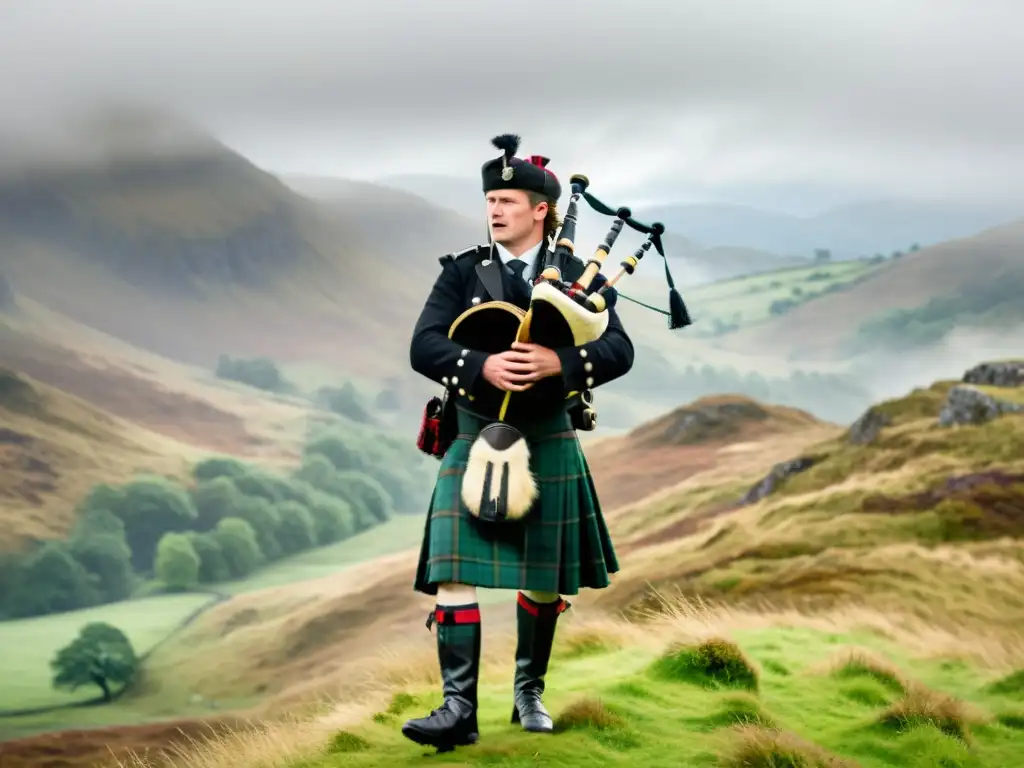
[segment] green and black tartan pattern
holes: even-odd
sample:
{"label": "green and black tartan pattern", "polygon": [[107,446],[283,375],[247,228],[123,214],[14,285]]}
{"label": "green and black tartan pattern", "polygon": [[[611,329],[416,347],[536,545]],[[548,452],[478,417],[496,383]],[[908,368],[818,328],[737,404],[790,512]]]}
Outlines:
{"label": "green and black tartan pattern", "polygon": [[458,412],[458,434],[442,460],[428,513],[415,582],[416,591],[436,595],[438,583],[452,582],[488,588],[544,591],[567,595],[577,594],[581,588],[604,588],[610,584],[609,575],[620,569],[583,451],[566,411],[540,424],[514,425],[523,432],[530,444],[532,468],[540,489],[532,510],[520,521],[485,522],[473,517],[460,499],[461,482],[474,436],[490,421],[459,407]]}

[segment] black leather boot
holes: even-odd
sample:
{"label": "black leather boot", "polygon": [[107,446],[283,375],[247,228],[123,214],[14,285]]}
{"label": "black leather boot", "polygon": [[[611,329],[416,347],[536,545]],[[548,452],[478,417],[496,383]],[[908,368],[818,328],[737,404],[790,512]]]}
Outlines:
{"label": "black leather boot", "polygon": [[553,720],[541,701],[545,686],[544,677],[546,673],[551,652],[557,620],[561,613],[569,607],[569,603],[561,599],[553,603],[536,603],[520,592],[518,596],[517,615],[518,637],[516,655],[516,670],[514,680],[514,705],[511,723],[520,723],[525,731],[549,733],[553,731]]}
{"label": "black leather boot", "polygon": [[478,739],[477,711],[478,703],[477,695],[481,644],[481,624],[478,604],[454,608],[438,606],[428,617],[427,626],[436,623],[438,655],[443,683],[444,703],[427,716],[408,720],[402,727],[403,735],[417,743],[436,747],[439,752],[448,752],[457,747],[475,743]]}

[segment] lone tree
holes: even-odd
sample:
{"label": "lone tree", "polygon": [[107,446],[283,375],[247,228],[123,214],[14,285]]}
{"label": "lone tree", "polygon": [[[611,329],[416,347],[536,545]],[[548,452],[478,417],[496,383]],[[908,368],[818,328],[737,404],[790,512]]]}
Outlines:
{"label": "lone tree", "polygon": [[73,691],[84,685],[96,685],[102,690],[104,703],[111,701],[111,685],[125,685],[133,678],[138,666],[138,661],[131,643],[121,630],[102,622],[91,622],[83,627],[76,638],[57,653],[50,664],[55,673],[52,682],[54,688]]}

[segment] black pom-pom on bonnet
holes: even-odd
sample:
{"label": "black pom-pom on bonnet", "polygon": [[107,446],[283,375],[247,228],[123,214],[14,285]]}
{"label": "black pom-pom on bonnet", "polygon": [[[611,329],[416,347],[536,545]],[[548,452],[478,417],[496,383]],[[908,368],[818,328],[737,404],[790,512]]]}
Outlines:
{"label": "black pom-pom on bonnet", "polygon": [[503,134],[493,138],[492,143],[496,148],[503,151],[506,158],[509,159],[513,157],[518,149],[520,144],[520,136],[513,134]]}

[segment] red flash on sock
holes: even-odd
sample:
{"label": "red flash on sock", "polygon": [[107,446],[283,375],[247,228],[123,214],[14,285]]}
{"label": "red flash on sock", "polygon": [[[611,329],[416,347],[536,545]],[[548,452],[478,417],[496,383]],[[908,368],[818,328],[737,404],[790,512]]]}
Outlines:
{"label": "red flash on sock", "polygon": [[434,619],[437,624],[472,624],[481,622],[481,616],[478,605],[473,605],[455,608],[439,606],[435,607]]}

